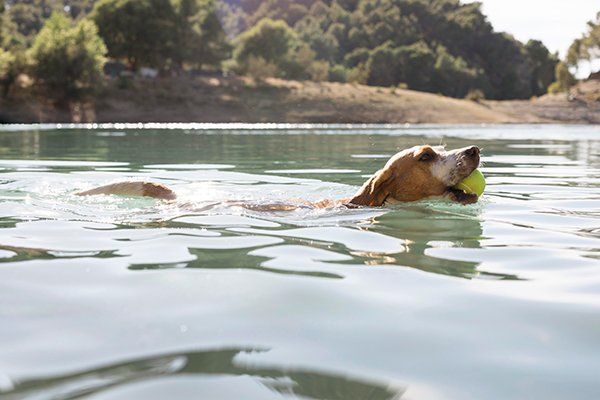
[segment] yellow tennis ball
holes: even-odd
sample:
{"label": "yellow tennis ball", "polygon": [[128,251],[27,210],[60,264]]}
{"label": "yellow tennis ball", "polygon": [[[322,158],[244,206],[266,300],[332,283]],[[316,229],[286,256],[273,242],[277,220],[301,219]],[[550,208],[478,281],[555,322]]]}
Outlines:
{"label": "yellow tennis ball", "polygon": [[469,194],[475,194],[480,197],[484,190],[486,185],[484,176],[480,171],[476,169],[466,178],[456,185],[454,187],[455,189],[462,190]]}

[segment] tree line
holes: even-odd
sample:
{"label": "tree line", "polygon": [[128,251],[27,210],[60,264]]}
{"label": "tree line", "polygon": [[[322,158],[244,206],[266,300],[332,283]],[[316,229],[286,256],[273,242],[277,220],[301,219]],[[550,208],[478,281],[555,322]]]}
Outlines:
{"label": "tree line", "polygon": [[313,79],[407,88],[458,97],[474,94],[491,99],[521,99],[544,94],[548,89],[559,90],[569,77],[568,67],[577,59],[597,57],[598,22],[590,22],[590,32],[572,46],[565,61],[560,63],[557,54],[551,54],[541,41],[533,40],[523,45],[506,33],[495,32],[481,9],[481,3],[462,4],[459,0],[217,0],[64,0],[5,0],[0,9],[0,90],[6,96],[19,75],[25,72],[33,79],[35,90],[60,105],[94,94],[101,81],[103,64],[109,59],[123,61],[132,70],[149,66],[160,71],[191,69],[221,69],[255,77],[277,76],[289,79]]}
{"label": "tree line", "polygon": [[247,42],[260,37],[262,31],[268,32],[276,27],[281,34],[286,31],[297,40],[287,51],[274,57],[271,53],[260,54],[256,49],[250,53],[255,57],[259,56],[276,65],[284,76],[295,78],[301,69],[297,67],[299,51],[308,47],[315,59],[329,66],[329,80],[344,80],[344,71],[354,79],[358,76],[367,84],[381,86],[404,85],[411,89],[432,92],[461,98],[474,89],[482,92],[487,98],[500,99],[528,98],[534,95],[542,95],[554,80],[554,72],[558,59],[539,41],[533,40],[524,45],[505,33],[496,33],[481,11],[481,3],[462,4],[457,0],[265,0],[242,0],[239,4],[229,3],[222,7],[225,30],[240,32],[236,39],[233,65],[242,71],[248,69]]}

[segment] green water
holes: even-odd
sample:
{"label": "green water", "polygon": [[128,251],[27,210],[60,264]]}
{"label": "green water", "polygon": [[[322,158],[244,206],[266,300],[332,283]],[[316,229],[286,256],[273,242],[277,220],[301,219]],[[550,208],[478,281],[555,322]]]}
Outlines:
{"label": "green water", "polygon": [[[93,126],[0,126],[0,399],[287,399],[596,399],[600,397],[600,128],[591,126],[339,126],[138,124]],[[450,148],[479,145],[488,188],[477,204],[465,206],[439,201],[411,203],[393,207],[265,212],[234,206],[228,199],[265,203],[288,199],[346,199],[397,150],[424,143],[445,144]],[[144,179],[167,185],[181,196],[177,203],[111,196],[75,197],[73,192],[124,179]]]}

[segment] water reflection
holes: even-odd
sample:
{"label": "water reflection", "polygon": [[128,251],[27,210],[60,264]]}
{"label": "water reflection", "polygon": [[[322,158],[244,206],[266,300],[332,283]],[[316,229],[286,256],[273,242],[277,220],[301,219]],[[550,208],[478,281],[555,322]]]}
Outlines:
{"label": "water reflection", "polygon": [[[479,263],[468,258],[462,260],[430,255],[430,250],[448,248],[479,249],[484,238],[482,223],[477,217],[439,209],[444,204],[423,205],[359,210],[325,209],[306,217],[312,210],[298,210],[285,215],[251,211],[234,214],[192,214],[186,211],[164,220],[142,223],[111,224],[94,222],[46,220],[21,222],[8,224],[0,232],[0,241],[7,255],[0,259],[1,264],[37,259],[72,259],[103,258],[117,260],[132,270],[176,268],[229,269],[253,269],[276,274],[342,279],[347,276],[352,266],[383,265],[414,268],[429,272],[463,278],[518,279],[515,275],[482,270]],[[66,242],[62,233],[72,238]],[[289,221],[302,221],[302,226]]]}
{"label": "water reflection", "polygon": [[[217,230],[223,235],[243,235],[276,237],[284,241],[264,248],[230,250],[208,249],[189,249],[197,258],[186,265],[193,268],[246,268],[278,273],[333,278],[342,278],[347,274],[341,266],[364,265],[385,265],[416,268],[424,271],[463,278],[518,279],[516,275],[479,270],[479,262],[446,259],[427,255],[428,250],[434,248],[454,247],[479,249],[483,238],[482,222],[478,217],[481,205],[469,207],[442,203],[424,203],[391,208],[378,208],[376,213],[366,218],[361,218],[360,210],[346,210],[350,219],[344,221],[344,211],[332,209],[318,210],[318,217],[305,218],[307,210],[275,214],[244,209],[234,224],[228,224],[228,215],[218,215],[210,217],[209,229]],[[303,225],[267,222],[274,219],[288,221],[298,219],[302,220]],[[189,221],[202,224],[207,216],[199,215],[195,217],[185,217]],[[150,265],[129,267],[133,269],[154,268]],[[177,218],[170,223],[181,226],[182,218]],[[224,207],[220,212],[228,211]]]}
{"label": "water reflection", "polygon": [[[364,221],[362,226],[366,229],[400,239],[406,242],[406,251],[393,254],[382,255],[378,258],[363,259],[364,264],[390,264],[415,268],[428,272],[464,278],[519,279],[514,274],[499,274],[492,271],[483,271],[479,269],[480,262],[463,261],[433,257],[427,254],[428,250],[434,248],[481,248],[481,240],[484,240],[482,222],[478,217],[480,205],[470,207],[440,203],[436,204],[423,202],[419,205],[409,205],[388,213],[375,217],[370,221]],[[464,214],[470,212],[475,215]]]}
{"label": "water reflection", "polygon": [[[157,382],[160,378],[181,376],[192,380],[202,378],[199,383],[205,386],[206,380],[219,381],[226,377],[249,377],[256,383],[278,394],[288,396],[299,396],[312,399],[343,400],[384,400],[401,398],[406,389],[398,387],[395,388],[384,382],[377,382],[341,374],[314,370],[272,366],[268,367],[261,367],[244,361],[247,355],[268,351],[264,349],[240,348],[177,353],[146,358],[53,377],[19,379],[13,385],[12,390],[1,392],[2,398],[7,400],[27,398],[34,398],[38,400],[69,400],[107,391],[108,398],[125,393],[136,398],[136,391],[143,392],[143,382]],[[211,393],[201,393],[215,399],[222,398],[223,387],[217,385]],[[265,392],[255,391],[244,394],[246,399],[258,399],[265,398]]]}

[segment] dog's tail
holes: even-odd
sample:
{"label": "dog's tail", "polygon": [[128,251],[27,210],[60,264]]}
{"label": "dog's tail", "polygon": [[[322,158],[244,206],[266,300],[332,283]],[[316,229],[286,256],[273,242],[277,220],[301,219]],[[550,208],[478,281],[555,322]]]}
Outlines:
{"label": "dog's tail", "polygon": [[172,190],[162,185],[153,182],[137,181],[132,182],[118,182],[75,193],[73,195],[82,196],[104,194],[112,194],[124,196],[140,196],[151,197],[166,200],[174,200],[178,197]]}

